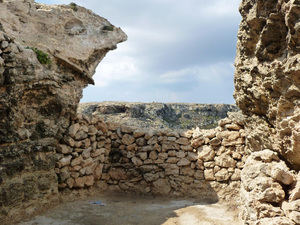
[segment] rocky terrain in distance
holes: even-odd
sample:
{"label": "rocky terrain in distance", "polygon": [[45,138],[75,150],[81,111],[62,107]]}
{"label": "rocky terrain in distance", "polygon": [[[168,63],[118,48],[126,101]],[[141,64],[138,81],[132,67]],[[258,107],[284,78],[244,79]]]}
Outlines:
{"label": "rocky terrain in distance", "polygon": [[226,117],[228,112],[235,112],[239,110],[238,107],[232,104],[206,104],[184,103],[159,103],[155,102],[151,103],[127,102],[116,102],[104,101],[106,102],[86,103],[80,103],[77,111],[81,113],[94,114],[101,115],[105,121],[112,122],[122,123],[133,126],[140,127],[163,128],[185,129],[189,129],[198,127],[202,129],[207,129],[216,127],[218,125],[218,121]]}

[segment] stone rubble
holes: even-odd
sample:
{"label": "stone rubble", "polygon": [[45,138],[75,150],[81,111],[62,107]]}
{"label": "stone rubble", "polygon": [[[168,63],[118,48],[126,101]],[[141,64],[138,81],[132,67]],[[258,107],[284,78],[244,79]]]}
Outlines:
{"label": "stone rubble", "polygon": [[[278,216],[282,217],[286,215],[286,211],[279,207],[276,207],[278,203],[287,205],[290,203],[286,203],[286,194],[285,192],[286,186],[290,185],[296,181],[294,172],[289,169],[284,162],[280,160],[277,153],[266,148],[265,150],[253,153],[247,158],[242,174],[241,196],[244,207],[242,213],[242,218],[246,221],[251,221],[257,223],[263,218],[277,217]],[[290,211],[295,208],[289,207]],[[297,211],[293,211],[293,213],[297,213]],[[297,223],[296,221],[291,218],[291,219]]]}

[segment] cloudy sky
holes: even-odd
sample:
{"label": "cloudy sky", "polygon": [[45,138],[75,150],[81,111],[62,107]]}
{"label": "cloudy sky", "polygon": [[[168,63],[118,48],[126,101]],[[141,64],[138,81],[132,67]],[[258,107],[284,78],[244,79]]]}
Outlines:
{"label": "cloudy sky", "polygon": [[[234,87],[233,83],[234,69],[233,63],[236,51],[236,39],[239,23],[241,18],[238,12],[239,0],[188,0],[182,1],[174,0],[71,0],[77,4],[92,10],[99,15],[106,18],[117,27],[121,27],[128,36],[128,40],[118,45],[118,49],[108,53],[104,60],[100,63],[94,76],[96,86],[90,86],[84,90],[82,102],[111,101],[166,102],[211,103],[234,103],[233,94]],[[68,0],[35,0],[38,2],[50,4],[70,4]]]}

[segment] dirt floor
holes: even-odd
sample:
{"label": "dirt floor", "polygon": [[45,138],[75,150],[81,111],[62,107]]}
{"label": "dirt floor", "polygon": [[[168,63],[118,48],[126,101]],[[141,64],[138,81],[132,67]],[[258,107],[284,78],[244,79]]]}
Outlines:
{"label": "dirt floor", "polygon": [[238,218],[238,207],[231,205],[231,206],[219,203],[211,204],[200,202],[194,199],[172,199],[157,197],[128,195],[120,194],[106,194],[96,197],[92,197],[83,201],[77,201],[63,204],[56,207],[42,215],[37,216],[29,221],[20,222],[19,225],[141,225],[229,225],[239,225],[243,223]]}

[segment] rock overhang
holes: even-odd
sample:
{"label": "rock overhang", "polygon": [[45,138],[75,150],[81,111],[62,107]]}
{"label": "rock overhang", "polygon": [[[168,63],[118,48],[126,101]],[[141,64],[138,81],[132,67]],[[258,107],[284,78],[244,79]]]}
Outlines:
{"label": "rock overhang", "polygon": [[82,89],[89,84],[94,82],[92,77],[98,64],[109,51],[115,49],[117,44],[127,39],[126,34],[119,28],[112,25],[105,19],[80,6],[72,7],[72,5],[56,5],[52,6],[31,1],[16,1],[0,0],[0,7],[0,207],[0,219],[2,224],[10,224],[33,213],[39,212],[53,203],[58,202],[58,190],[57,177],[55,173],[55,164],[57,159],[56,150],[57,142],[62,139],[66,128],[70,125],[71,118],[76,114],[77,106],[82,95]]}
{"label": "rock overhang", "polygon": [[8,35],[14,38],[16,42],[25,47],[33,47],[41,50],[49,54],[50,58],[69,67],[73,70],[80,73],[88,78],[89,83],[93,83],[92,76],[95,72],[96,67],[108,51],[116,49],[117,44],[127,40],[127,36],[120,28],[116,27],[104,18],[97,15],[91,11],[80,6],[73,7],[70,5],[50,5],[38,3],[31,1],[4,1],[3,5],[0,9],[1,19],[0,21],[2,29]]}

